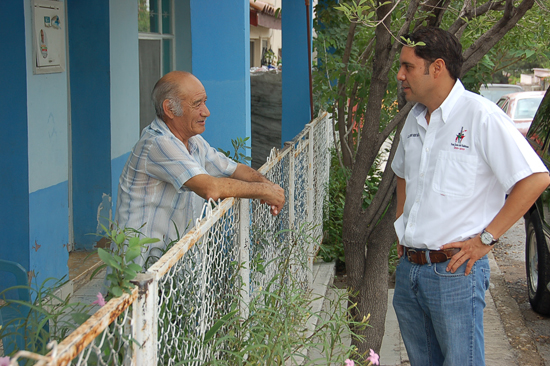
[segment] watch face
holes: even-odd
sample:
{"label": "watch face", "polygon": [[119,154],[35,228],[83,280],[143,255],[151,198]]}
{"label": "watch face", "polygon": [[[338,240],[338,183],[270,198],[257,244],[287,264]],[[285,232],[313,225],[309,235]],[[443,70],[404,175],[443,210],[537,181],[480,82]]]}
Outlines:
{"label": "watch face", "polygon": [[480,237],[481,240],[483,244],[488,245],[492,244],[493,238],[491,234],[487,232],[483,232]]}

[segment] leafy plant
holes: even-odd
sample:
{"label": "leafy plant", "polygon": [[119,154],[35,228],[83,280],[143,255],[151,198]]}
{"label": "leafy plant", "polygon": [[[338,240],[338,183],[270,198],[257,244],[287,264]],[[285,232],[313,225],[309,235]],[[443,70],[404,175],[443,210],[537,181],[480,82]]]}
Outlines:
{"label": "leafy plant", "polygon": [[331,166],[326,199],[325,209],[323,212],[323,226],[324,234],[319,253],[322,259],[326,262],[336,261],[337,267],[341,267],[345,264],[344,250],[342,240],[342,222],[346,188],[350,173],[349,169],[341,166],[338,162],[335,150],[331,150]]}
{"label": "leafy plant", "polygon": [[[297,232],[282,231],[274,235],[278,237],[291,234],[291,242],[275,240],[278,244],[281,255],[266,263],[260,256],[255,256],[250,266],[259,272],[273,265],[278,266],[274,276],[261,286],[257,282],[253,287],[257,289],[251,297],[246,318],[236,307],[238,302],[234,301],[233,307],[216,321],[205,334],[203,342],[212,352],[209,360],[204,365],[274,365],[297,364],[305,365],[343,363],[346,358],[358,358],[353,347],[344,345],[343,336],[349,334],[350,324],[358,328],[368,326],[368,318],[356,323],[351,317],[347,305],[347,294],[342,292],[333,298],[314,296],[310,290],[304,288],[303,281],[298,274],[307,269],[307,262],[298,260],[303,257],[304,243],[314,239],[307,234],[308,229],[304,226]],[[321,313],[311,313],[312,302],[321,300],[328,304]],[[317,319],[317,328],[307,331],[306,324]],[[189,360],[183,360],[179,364],[186,364]],[[237,296],[239,303],[244,300]],[[351,337],[357,337],[352,332]]]}
{"label": "leafy plant", "polygon": [[[81,324],[89,318],[90,304],[83,304],[79,302],[71,302],[69,296],[62,298],[57,295],[61,287],[68,282],[64,278],[60,280],[52,278],[48,278],[39,285],[27,286],[15,286],[7,288],[0,293],[0,312],[4,309],[19,309],[20,316],[15,317],[5,321],[0,330],[0,337],[5,351],[8,346],[15,348],[10,356],[20,350],[17,344],[9,344],[18,336],[22,336],[24,343],[24,350],[43,355],[49,352],[46,346],[49,342],[54,341],[60,342]],[[24,301],[12,298],[11,293],[21,290],[28,291],[33,302]],[[34,361],[28,361],[20,360],[20,365],[34,364]]]}
{"label": "leafy plant", "polygon": [[[347,183],[351,173],[350,169],[339,164],[336,150],[331,150],[331,166],[326,199],[323,221],[324,236],[320,248],[319,256],[326,262],[336,260],[337,268],[342,269],[345,267],[345,260],[344,249],[342,239],[342,230],[344,211],[344,207]],[[369,206],[378,189],[382,176],[381,164],[383,159],[379,156],[370,171],[365,182],[362,198],[364,208]]]}
{"label": "leafy plant", "polygon": [[251,149],[251,147],[246,145],[246,142],[251,138],[249,137],[242,138],[238,137],[235,139],[231,139],[234,150],[233,157],[230,151],[226,151],[218,147],[219,152],[223,153],[226,156],[238,163],[247,164],[253,159],[244,153],[240,151],[241,149],[245,151],[247,149]]}
{"label": "leafy plant", "polygon": [[142,271],[142,266],[133,262],[142,253],[142,249],[148,244],[154,243],[160,240],[155,238],[140,237],[141,233],[138,230],[130,228],[120,228],[115,224],[116,228],[109,230],[103,225],[101,225],[102,229],[107,233],[103,236],[113,244],[110,250],[98,248],[98,255],[104,264],[95,269],[91,276],[92,279],[98,272],[104,268],[109,267],[111,270],[106,277],[110,284],[108,291],[112,296],[119,297],[125,292],[129,293],[136,286],[129,281],[134,279],[138,273]]}

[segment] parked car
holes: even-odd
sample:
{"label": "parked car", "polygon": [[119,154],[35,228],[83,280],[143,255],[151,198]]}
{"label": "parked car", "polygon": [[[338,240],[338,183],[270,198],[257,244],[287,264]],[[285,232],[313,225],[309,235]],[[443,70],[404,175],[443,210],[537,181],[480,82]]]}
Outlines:
{"label": "parked car", "polygon": [[497,104],[514,122],[519,131],[525,136],[526,136],[534,116],[540,104],[545,93],[544,91],[530,91],[528,92],[521,92],[504,95],[498,100]]}
{"label": "parked car", "polygon": [[[533,310],[544,315],[550,315],[550,188],[544,191],[524,217],[526,232],[526,245],[525,250],[528,297]],[[531,145],[548,168],[550,169],[550,92],[547,91],[540,105],[526,136]]]}
{"label": "parked car", "polygon": [[480,94],[486,98],[496,103],[500,98],[501,96],[512,93],[519,92],[524,90],[521,86],[517,85],[509,84],[487,84],[481,86],[480,90]]}

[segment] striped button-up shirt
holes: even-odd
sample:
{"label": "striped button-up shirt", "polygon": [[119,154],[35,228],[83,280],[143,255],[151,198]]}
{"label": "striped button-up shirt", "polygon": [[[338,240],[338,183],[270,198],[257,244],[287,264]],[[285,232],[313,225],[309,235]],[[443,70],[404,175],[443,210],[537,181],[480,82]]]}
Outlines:
{"label": "striped button-up shirt", "polygon": [[192,228],[195,220],[200,216],[205,200],[186,187],[185,182],[196,175],[207,174],[217,177],[228,177],[235,171],[237,164],[213,148],[199,135],[191,137],[188,142],[189,151],[181,140],[175,137],[164,122],[157,118],[142,132],[141,138],[134,147],[120,177],[115,220],[121,228],[139,229],[146,237],[157,238],[162,241],[149,245],[146,251],[135,262],[142,266],[148,256],[159,258],[168,243],[177,238],[177,232],[182,235]]}

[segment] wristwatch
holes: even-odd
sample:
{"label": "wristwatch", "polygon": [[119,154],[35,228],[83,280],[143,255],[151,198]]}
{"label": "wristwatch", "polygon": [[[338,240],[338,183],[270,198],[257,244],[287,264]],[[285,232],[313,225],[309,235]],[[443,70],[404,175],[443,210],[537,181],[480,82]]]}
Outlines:
{"label": "wristwatch", "polygon": [[481,233],[480,236],[481,241],[484,245],[491,246],[498,242],[498,239],[494,239],[493,235],[484,229]]}

